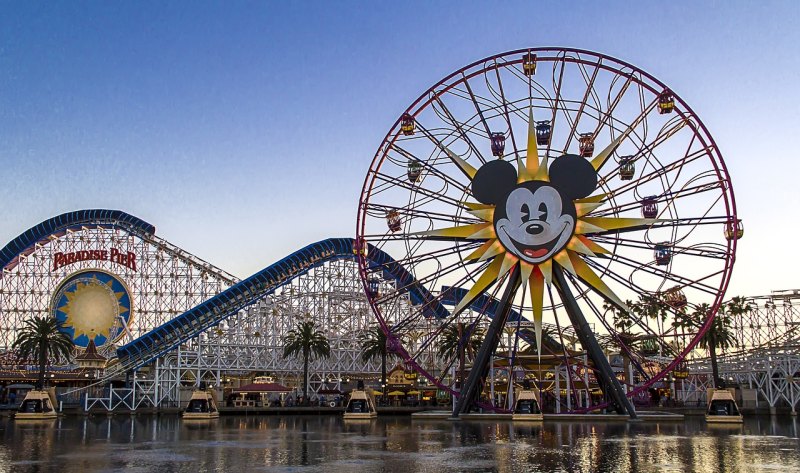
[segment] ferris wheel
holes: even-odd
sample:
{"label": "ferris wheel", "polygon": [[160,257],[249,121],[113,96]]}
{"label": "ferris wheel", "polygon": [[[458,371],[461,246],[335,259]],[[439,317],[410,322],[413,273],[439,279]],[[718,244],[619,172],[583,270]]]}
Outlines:
{"label": "ferris wheel", "polygon": [[[360,269],[370,303],[394,350],[406,364],[440,387],[459,394],[459,411],[468,412],[486,382],[492,360],[505,358],[512,374],[515,360],[524,372],[523,353],[552,357],[568,360],[580,351],[589,356],[582,377],[592,376],[616,410],[634,415],[629,399],[672,371],[697,343],[712,321],[730,280],[737,241],[742,235],[729,174],[713,139],[692,109],[671,89],[641,69],[602,54],[565,48],[530,48],[492,56],[455,71],[425,92],[400,116],[380,146],[365,179],[358,210],[357,241],[363,252],[370,245],[390,255],[415,278],[388,285],[381,280],[387,269],[360,257]],[[701,303],[710,308],[697,331],[679,339],[675,322]],[[632,362],[629,376],[618,376],[608,361],[608,349],[615,349]],[[451,367],[464,362],[464,346],[470,347],[471,375],[457,386]],[[457,327],[462,350],[442,350],[446,334]],[[638,308],[655,300],[667,309],[654,319]],[[425,286],[427,297],[409,300],[410,284]],[[481,335],[474,344],[468,334]]]}

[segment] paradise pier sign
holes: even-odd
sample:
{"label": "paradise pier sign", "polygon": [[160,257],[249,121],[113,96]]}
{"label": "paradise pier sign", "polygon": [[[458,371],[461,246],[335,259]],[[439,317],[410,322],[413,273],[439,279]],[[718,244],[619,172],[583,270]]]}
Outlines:
{"label": "paradise pier sign", "polygon": [[54,255],[52,271],[78,262],[91,260],[102,261],[108,261],[122,265],[134,271],[137,271],[136,260],[136,255],[132,252],[124,252],[114,247],[109,250],[84,250],[66,253],[59,252]]}

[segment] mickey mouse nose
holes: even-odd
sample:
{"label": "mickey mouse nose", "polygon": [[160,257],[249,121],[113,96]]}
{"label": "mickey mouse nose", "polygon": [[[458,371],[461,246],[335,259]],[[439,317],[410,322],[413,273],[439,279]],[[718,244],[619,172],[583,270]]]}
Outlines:
{"label": "mickey mouse nose", "polygon": [[544,228],[541,224],[537,223],[531,223],[526,226],[526,232],[532,235],[537,235],[543,232]]}

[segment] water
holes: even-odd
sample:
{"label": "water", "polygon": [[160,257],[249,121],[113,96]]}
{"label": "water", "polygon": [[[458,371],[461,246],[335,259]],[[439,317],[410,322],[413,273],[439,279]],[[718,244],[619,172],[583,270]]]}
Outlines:
{"label": "water", "polygon": [[488,421],[413,420],[409,417],[390,417],[369,421],[346,422],[339,417],[293,416],[232,416],[210,421],[185,421],[173,416],[68,417],[50,421],[0,421],[0,471],[77,473],[100,472],[209,472],[244,473],[264,471],[275,472],[375,473],[382,472],[594,472],[721,472],[800,471],[800,443],[796,418],[748,418],[743,426],[708,427],[702,418],[688,418],[685,422],[635,423],[546,422],[538,425]]}

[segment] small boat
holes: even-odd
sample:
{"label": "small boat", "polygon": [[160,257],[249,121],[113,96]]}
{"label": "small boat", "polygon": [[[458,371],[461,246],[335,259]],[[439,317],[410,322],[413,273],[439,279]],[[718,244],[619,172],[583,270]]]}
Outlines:
{"label": "small boat", "polygon": [[734,398],[734,391],[732,388],[728,389],[717,389],[709,388],[707,393],[708,399],[708,404],[705,418],[708,423],[743,423],[743,417],[740,412]]}
{"label": "small boat", "polygon": [[15,414],[14,418],[18,420],[30,420],[53,419],[57,418],[57,413],[55,409],[55,394],[52,388],[49,390],[33,390],[29,391]]}
{"label": "small boat", "polygon": [[344,420],[367,419],[377,418],[377,413],[374,401],[371,396],[365,390],[357,389],[352,391],[345,410],[344,416]]}
{"label": "small boat", "polygon": [[543,421],[543,415],[540,406],[539,390],[535,388],[531,389],[522,389],[517,395],[512,415],[512,421]]}
{"label": "small boat", "polygon": [[183,419],[192,420],[200,420],[218,418],[219,413],[214,393],[210,391],[202,390],[193,390],[188,406],[182,414]]}

